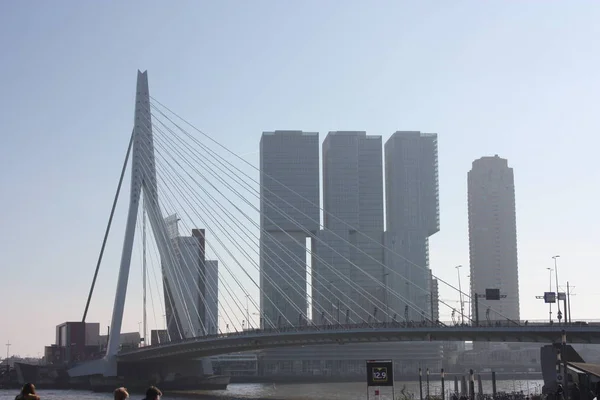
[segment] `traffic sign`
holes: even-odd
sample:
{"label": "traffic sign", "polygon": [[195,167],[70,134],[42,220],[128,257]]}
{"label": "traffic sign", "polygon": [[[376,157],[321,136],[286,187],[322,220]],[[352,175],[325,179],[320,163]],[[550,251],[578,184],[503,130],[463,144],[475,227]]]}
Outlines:
{"label": "traffic sign", "polygon": [[556,293],[554,292],[545,292],[544,295],[544,299],[545,303],[555,303],[556,301]]}
{"label": "traffic sign", "polygon": [[393,361],[389,360],[372,360],[366,362],[367,376],[367,386],[393,386],[394,382],[393,373]]}

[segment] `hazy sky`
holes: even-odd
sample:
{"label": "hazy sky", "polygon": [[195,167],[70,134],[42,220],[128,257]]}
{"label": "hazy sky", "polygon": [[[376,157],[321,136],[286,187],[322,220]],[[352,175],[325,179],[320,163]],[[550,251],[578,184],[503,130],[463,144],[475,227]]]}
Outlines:
{"label": "hazy sky", "polygon": [[[465,176],[475,158],[498,153],[515,169],[521,305],[523,319],[546,319],[547,309],[535,296],[547,289],[551,255],[560,254],[559,278],[576,286],[572,303],[573,319],[599,318],[600,290],[595,280],[600,257],[598,148],[600,144],[600,56],[598,50],[600,4],[596,1],[495,1],[448,2],[256,1],[0,2],[0,135],[0,295],[0,342],[14,342],[11,352],[35,355],[54,340],[55,324],[80,319],[133,120],[136,69],[149,70],[151,94],[238,153],[249,154],[255,164],[261,131],[283,129],[319,131],[322,139],[329,130],[362,130],[387,137],[396,130],[417,130],[439,133],[441,231],[430,240],[433,272],[456,284],[455,264],[469,265]],[[113,302],[126,208],[120,204],[89,319],[108,325]],[[140,317],[139,273],[135,275],[127,308],[124,330],[137,330]],[[442,298],[457,298],[456,293],[442,288]]]}

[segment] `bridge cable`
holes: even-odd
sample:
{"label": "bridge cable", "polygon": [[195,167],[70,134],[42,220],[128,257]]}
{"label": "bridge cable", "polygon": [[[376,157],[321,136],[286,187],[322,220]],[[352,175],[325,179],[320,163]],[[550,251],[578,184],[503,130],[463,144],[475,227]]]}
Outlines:
{"label": "bridge cable", "polygon": [[[235,189],[233,189],[230,187],[229,186],[230,190],[234,190],[235,192]],[[201,158],[200,160],[199,158],[198,161],[202,162]],[[211,171],[211,172],[214,176],[214,172]],[[154,118],[156,122],[156,120],[158,118]],[[239,195],[239,191],[237,194]],[[251,218],[250,221],[252,222]],[[205,178],[204,178],[205,180],[207,179]],[[240,197],[244,198],[241,196],[240,196]],[[369,294],[368,291],[367,294]],[[420,310],[421,309],[417,310],[420,311]],[[196,198],[198,197],[197,195]],[[383,304],[382,302],[381,304]],[[234,206],[235,208],[235,205]]]}
{"label": "bridge cable", "polygon": [[[249,220],[250,222],[255,224],[253,220],[244,213],[238,208],[238,211],[242,212]],[[213,184],[211,182],[207,180],[207,178],[203,176],[203,177],[209,184]],[[219,208],[223,208],[222,207],[218,202],[216,203]],[[237,220],[236,225],[238,225],[238,229],[239,227],[239,220]],[[297,258],[297,256],[292,254],[293,258]],[[214,171],[210,171],[213,175],[214,177]],[[200,196],[197,196],[193,197],[197,199]],[[348,279],[347,277],[342,276],[340,277]],[[202,162],[201,158],[197,161]],[[304,263],[304,260],[301,260],[301,263]],[[279,244],[275,241],[274,243],[278,245]],[[202,175],[198,170],[197,172],[201,175]],[[269,233],[265,231],[262,233],[267,233],[267,234]],[[295,273],[298,274],[298,272],[294,270]],[[282,250],[286,251],[285,250],[285,248],[282,248]],[[370,313],[363,309],[368,314]],[[225,199],[227,199],[226,195],[225,197],[224,195]],[[328,291],[333,294],[331,291],[331,290]],[[191,164],[190,166],[193,168],[193,167]],[[302,278],[300,275],[299,277],[302,279]],[[334,272],[338,272],[336,271],[334,270]],[[359,289],[363,289],[361,288],[359,287]],[[214,188],[217,190],[219,189]],[[235,205],[232,206],[236,207]],[[231,216],[228,217],[231,218]],[[368,291],[367,294],[369,294]],[[231,189],[234,190],[236,189]],[[221,194],[223,195],[222,192]],[[352,300],[354,299],[349,299]],[[281,248],[281,246],[279,247]],[[353,283],[352,281],[351,283]],[[193,177],[192,178],[193,180]],[[239,196],[239,193],[238,194]],[[247,234],[246,235],[247,237]],[[310,298],[310,295],[309,296]]]}
{"label": "bridge cable", "polygon": [[82,321],[85,323],[91,300],[102,260],[107,240],[110,230],[119,195],[127,165],[133,142],[134,132],[132,132],[126,154],[119,180],[117,188],[111,209],[107,226],[105,232],[97,262],[90,289],[83,314]]}
{"label": "bridge cable", "polygon": [[[185,332],[191,331],[194,335],[196,331],[196,327],[193,322],[192,315],[190,314],[185,295],[184,288],[187,289],[187,294],[193,297],[193,294],[189,286],[184,277],[183,271],[179,265],[179,261],[175,255],[175,246],[179,247],[176,238],[166,238],[167,232],[160,232],[164,239],[171,246],[173,251],[168,252],[171,259],[174,271],[172,271],[176,281],[166,286],[169,288],[168,292],[171,293],[179,287],[180,293],[174,293],[179,295],[180,302],[184,308],[184,315],[189,325],[190,330]],[[202,319],[199,311],[195,302],[193,302],[192,307],[198,317],[201,326],[198,328],[206,332],[206,328]],[[142,161],[141,165],[145,170],[145,174],[150,174],[148,165],[147,167]],[[149,212],[157,212],[157,210],[150,209]],[[158,188],[151,188],[156,190],[158,196]],[[144,181],[144,184],[148,184],[152,181],[148,182]],[[159,215],[158,218],[164,218]],[[172,300],[176,302],[176,298]],[[178,310],[176,306],[174,310]],[[181,319],[181,315],[177,314]]]}
{"label": "bridge cable", "polygon": [[[222,207],[218,202],[217,205],[218,206],[222,208]],[[193,197],[197,199],[199,197],[200,196],[195,196]],[[213,184],[211,182],[207,180],[208,183],[211,184]],[[206,177],[202,177],[205,179],[206,181]],[[249,220],[252,222],[253,222],[250,218]],[[295,272],[297,273],[296,270]],[[201,161],[200,159],[199,161]],[[231,218],[230,216],[229,218]],[[155,118],[155,120],[156,120],[156,119]],[[192,167],[193,167],[193,166],[192,165]],[[197,170],[197,172],[198,172],[198,171]],[[212,171],[211,170],[211,172],[212,172]],[[214,172],[213,173],[214,175]],[[201,173],[200,172],[200,174],[201,174]],[[193,177],[192,178],[193,180]],[[215,189],[216,189],[216,188],[215,187]],[[218,190],[218,189],[217,188],[217,190]],[[222,194],[222,193],[221,192],[221,194]],[[235,205],[234,204],[234,206],[235,206]],[[247,216],[247,215],[246,214],[246,216]],[[239,223],[239,220],[238,221]],[[238,226],[239,228],[239,225]],[[247,236],[247,235],[246,234],[246,236]],[[289,275],[288,274],[288,276],[289,276]]]}
{"label": "bridge cable", "polygon": [[[158,175],[159,178],[162,178],[162,176]],[[209,244],[210,245],[208,241],[207,244]],[[231,324],[235,326],[234,327],[236,326],[233,324]],[[165,186],[167,186],[166,183]],[[241,304],[240,302],[239,304]],[[231,320],[230,322],[232,322]],[[189,266],[188,267],[189,269]],[[239,303],[239,300],[238,301]],[[237,328],[236,329],[237,331]]]}
{"label": "bridge cable", "polygon": [[[337,251],[337,250],[327,243],[322,241],[322,239],[317,237],[315,238],[320,241],[322,242],[327,246],[333,250],[339,255],[343,257],[348,262],[350,262],[353,266],[357,267],[357,265]],[[375,299],[380,303],[377,308],[383,310],[384,305],[383,302],[378,299]],[[380,283],[382,283],[380,281],[373,277],[369,274],[363,270],[361,271],[372,278],[375,282]],[[417,312],[422,314],[423,310],[423,309],[419,307],[415,308],[416,307],[412,306]],[[388,291],[390,291],[397,297],[402,297],[402,296],[392,290],[391,291],[388,287]],[[408,300],[404,298],[401,298],[401,300],[408,304],[409,303],[413,303]],[[310,233],[312,232],[306,231],[304,232],[311,237],[315,237],[315,236]],[[240,196],[239,192],[235,193],[243,200],[245,200],[243,196]],[[200,158],[199,157],[197,161],[202,162],[202,159]],[[367,292],[367,295],[369,295],[374,298],[371,294]],[[284,216],[289,220],[291,220],[288,216]],[[219,168],[221,172],[225,172],[223,170]],[[231,189],[229,186],[230,190],[235,191],[235,189]],[[156,116],[154,120],[157,120]],[[280,213],[284,214],[282,213],[280,209]],[[248,190],[247,187],[246,190]]]}
{"label": "bridge cable", "polygon": [[[341,239],[364,254],[371,259],[394,273],[399,276],[404,280],[428,294],[431,292],[422,288],[402,275],[398,272],[391,269],[380,261],[376,259],[346,239],[342,237],[334,231],[325,230],[334,234]],[[325,242],[320,238],[316,236],[310,231],[304,230],[307,235],[320,241],[333,250],[339,255],[341,255],[338,251]],[[285,202],[286,204],[291,206],[295,210],[315,221],[304,213],[296,207],[285,200],[267,188],[260,186],[270,192],[277,197]],[[378,283],[380,287],[384,288],[383,282],[378,280],[361,269],[361,271],[377,283]],[[170,121],[187,135],[190,136],[194,141],[195,139],[191,135],[184,130],[171,120]],[[423,308],[411,306],[411,308],[415,309],[418,313],[422,314],[425,310]],[[254,179],[250,177],[242,171],[237,168],[238,167],[232,166],[237,170],[256,183],[258,183]],[[346,258],[347,261],[351,263],[354,267],[358,267],[356,264]],[[413,303],[405,299],[400,299],[407,303]],[[206,150],[206,147],[198,142],[198,144]],[[213,151],[209,149],[209,153],[213,158],[215,157],[211,154]],[[394,292],[396,297],[402,296],[396,292]],[[383,244],[376,242],[380,247]],[[322,226],[319,221],[316,221],[320,226]],[[295,193],[293,190],[289,189],[291,192]],[[387,291],[391,290],[388,286]],[[151,107],[155,108],[151,103]],[[233,165],[227,161],[228,164]],[[219,158],[223,159],[220,155]],[[442,302],[444,304],[451,307],[443,302]],[[428,268],[427,271],[431,271]],[[165,116],[167,119],[169,118]],[[282,184],[282,186],[286,186]]]}
{"label": "bridge cable", "polygon": [[[236,231],[235,228],[236,228],[240,231],[243,231],[241,224],[240,226],[240,221],[236,219],[237,222],[233,221],[236,227],[232,227],[229,223],[225,221],[229,228],[229,231]],[[290,280],[287,282],[291,282],[290,286],[293,287],[296,292],[298,292],[298,289],[293,284],[294,280],[286,273],[286,274]],[[291,269],[299,276],[302,280],[302,278],[295,269]],[[286,262],[277,254],[276,254],[281,261]],[[219,208],[223,209],[221,205],[217,203],[216,203]],[[242,237],[242,240],[247,244],[249,243]],[[240,251],[243,251],[249,258],[249,256],[245,251],[240,249]],[[270,258],[273,261],[271,256],[268,254],[265,255]],[[212,215],[212,213],[208,212],[207,211],[207,215]],[[245,233],[245,237],[249,237],[247,233]],[[208,196],[211,197],[210,193],[207,193]],[[194,198],[198,198],[200,196],[195,196]],[[202,208],[205,209],[204,206],[201,205]],[[233,220],[231,216],[228,217],[234,221]],[[298,293],[304,295],[306,294],[304,293]],[[215,201],[214,197],[213,200],[214,201]],[[227,230],[223,231],[227,232]],[[254,248],[254,246],[250,247]],[[304,313],[304,311],[301,312]]]}
{"label": "bridge cable", "polygon": [[[194,126],[169,108],[153,97],[151,97],[153,101],[161,106],[205,137],[252,168],[268,176],[262,172],[256,167],[212,138],[208,135]],[[429,272],[429,268],[421,266],[413,262],[409,259],[384,245],[382,247],[399,257],[409,264]],[[456,291],[471,299],[470,295],[460,290],[443,279],[431,273],[432,277],[445,284]],[[352,230],[356,230],[351,225],[331,213],[316,205],[321,210],[328,215],[330,215],[335,219],[342,222]],[[290,191],[314,205],[312,202],[272,177],[269,178],[285,187]],[[387,266],[384,267],[408,282],[408,279],[395,270],[391,269]],[[172,123],[193,140],[198,141],[193,136],[188,133],[171,120]],[[372,238],[358,230],[356,231],[370,240],[380,245],[382,245]],[[166,118],[170,120],[160,109],[151,103],[151,107],[158,111]],[[431,292],[418,286],[412,281],[412,285],[428,294],[432,293]],[[510,321],[510,319],[498,311],[494,310],[496,314]],[[233,167],[250,179],[255,180],[248,175],[234,166]],[[453,310],[456,308],[441,301],[439,301]],[[468,319],[473,320],[470,316],[467,316]],[[230,164],[226,159],[225,161]]]}
{"label": "bridge cable", "polygon": [[[241,306],[241,302],[239,302],[239,299],[235,299],[237,300],[237,304],[240,304],[240,308]],[[237,331],[236,325],[232,323],[232,324],[236,330]],[[244,290],[243,286],[241,284],[240,287]],[[210,247],[210,242],[208,242],[207,243]],[[227,265],[225,264],[224,265],[227,269]],[[161,178],[163,177],[159,175],[159,178]],[[165,186],[167,186],[169,185],[165,183]],[[232,275],[234,278],[235,280],[235,275]],[[225,284],[227,284],[227,281],[225,281]],[[232,322],[231,319],[230,322]],[[164,181],[164,178],[163,179]]]}
{"label": "bridge cable", "polygon": [[[207,215],[211,216],[211,213],[207,213]],[[208,228],[209,226],[210,228],[210,224],[206,224]],[[216,222],[217,225],[218,223],[218,221],[214,221]],[[219,240],[218,236],[217,235],[217,240]],[[242,251],[243,251],[243,249],[239,249]],[[244,290],[242,286],[242,288],[245,292],[245,288]],[[186,197],[184,196],[183,196],[184,198]],[[248,257],[247,253],[246,254]],[[235,242],[234,243],[235,245]],[[241,264],[240,265],[241,267]],[[246,273],[247,275],[247,272]]]}

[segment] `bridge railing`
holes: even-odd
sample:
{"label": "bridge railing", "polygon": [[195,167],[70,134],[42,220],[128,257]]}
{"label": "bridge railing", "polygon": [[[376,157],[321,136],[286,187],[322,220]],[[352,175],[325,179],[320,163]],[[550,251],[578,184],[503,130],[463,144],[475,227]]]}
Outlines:
{"label": "bridge railing", "polygon": [[557,328],[583,326],[595,326],[600,327],[600,320],[595,320],[577,321],[565,324],[551,323],[547,321],[534,320],[514,321],[510,320],[498,321],[491,321],[479,322],[479,324],[471,323],[458,323],[452,322],[430,321],[398,321],[370,323],[348,324],[332,324],[322,325],[308,324],[304,326],[287,326],[276,328],[254,329],[248,329],[241,331],[205,335],[186,338],[155,344],[132,350],[123,351],[122,354],[138,351],[142,349],[154,348],[164,346],[213,339],[287,333],[294,332],[319,332],[361,329],[421,329],[426,328],[434,330],[439,329],[463,329],[467,328],[476,329],[505,328],[520,328],[527,329],[533,327],[553,327]]}

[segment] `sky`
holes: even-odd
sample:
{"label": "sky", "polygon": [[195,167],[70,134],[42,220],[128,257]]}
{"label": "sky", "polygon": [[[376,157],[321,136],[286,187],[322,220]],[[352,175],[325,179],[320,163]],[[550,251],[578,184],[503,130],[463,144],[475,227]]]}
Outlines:
{"label": "sky", "polygon": [[[466,176],[473,160],[494,153],[506,158],[515,172],[521,314],[523,319],[545,319],[548,308],[534,297],[548,289],[547,268],[553,266],[552,256],[559,253],[559,280],[575,286],[572,302],[573,319],[600,319],[600,292],[594,279],[600,257],[598,204],[600,175],[597,165],[600,125],[600,54],[596,49],[600,30],[600,4],[593,0],[572,2],[544,1],[513,2],[331,1],[280,2],[276,1],[79,2],[60,1],[0,2],[0,222],[0,292],[4,300],[0,312],[0,342],[11,342],[10,353],[35,356],[54,341],[55,325],[81,317],[133,122],[136,70],[148,70],[152,95],[226,146],[257,165],[260,133],[283,128],[320,132],[322,140],[329,130],[362,130],[388,138],[396,129],[438,133],[441,229],[430,241],[430,264],[435,274],[457,285],[455,265],[468,265],[467,197]],[[88,318],[107,326],[111,315],[126,213],[126,201],[120,202]],[[140,278],[132,277],[123,330],[137,331],[140,319]],[[441,298],[458,298],[454,291],[442,288]]]}

